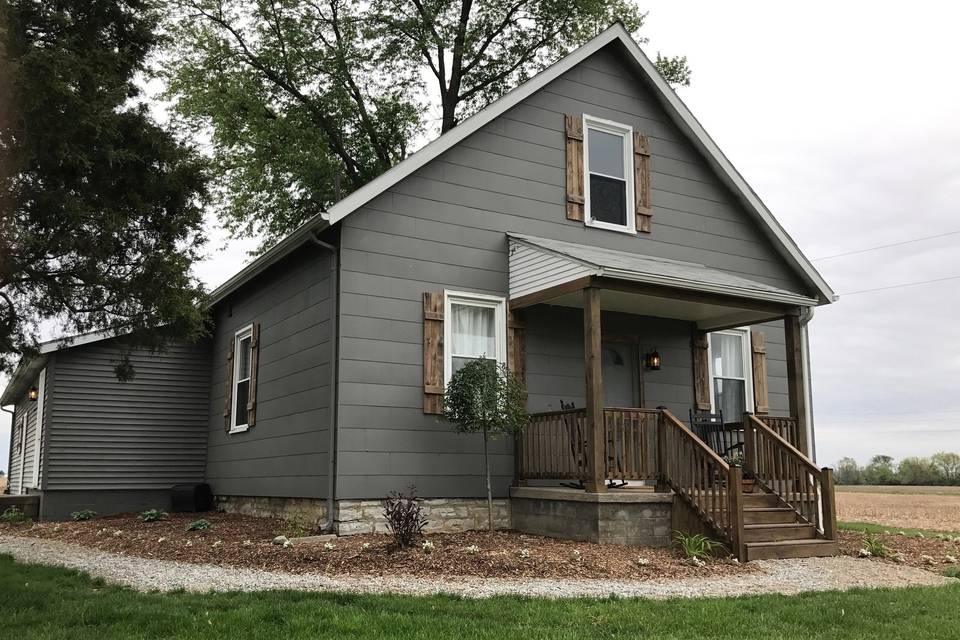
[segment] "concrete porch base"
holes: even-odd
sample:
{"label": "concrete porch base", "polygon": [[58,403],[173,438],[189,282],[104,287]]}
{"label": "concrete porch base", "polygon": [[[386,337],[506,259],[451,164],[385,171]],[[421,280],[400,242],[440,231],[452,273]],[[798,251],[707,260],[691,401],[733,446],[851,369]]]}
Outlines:
{"label": "concrete porch base", "polygon": [[595,543],[646,546],[669,546],[671,541],[673,498],[672,493],[656,493],[646,489],[623,488],[602,493],[590,493],[570,488],[514,487],[511,491],[512,528],[523,532],[557,538],[588,541]]}

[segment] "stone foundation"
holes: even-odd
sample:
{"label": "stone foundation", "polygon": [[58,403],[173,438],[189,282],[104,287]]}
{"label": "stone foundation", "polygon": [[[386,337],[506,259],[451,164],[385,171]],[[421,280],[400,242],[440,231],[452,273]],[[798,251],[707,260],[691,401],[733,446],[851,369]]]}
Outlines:
{"label": "stone foundation", "polygon": [[673,494],[637,490],[617,490],[604,493],[588,493],[578,490],[559,488],[515,487],[511,491],[512,525],[518,531],[563,539],[580,540],[606,544],[649,546],[669,546],[671,537]]}
{"label": "stone foundation", "polygon": [[[424,530],[428,532],[456,532],[468,530],[488,529],[488,514],[486,499],[446,498],[448,499],[425,499],[421,501],[424,514],[428,522]],[[339,500],[337,504],[337,532],[340,536],[367,533],[388,533],[381,502],[377,500]],[[511,529],[511,512],[509,499],[494,499],[493,503],[494,526],[498,529]]]}
{"label": "stone foundation", "polygon": [[233,496],[215,496],[215,502],[217,510],[225,512],[253,516],[286,519],[302,519],[307,526],[321,526],[326,522],[327,512],[327,500],[320,498],[291,498],[269,497]]}

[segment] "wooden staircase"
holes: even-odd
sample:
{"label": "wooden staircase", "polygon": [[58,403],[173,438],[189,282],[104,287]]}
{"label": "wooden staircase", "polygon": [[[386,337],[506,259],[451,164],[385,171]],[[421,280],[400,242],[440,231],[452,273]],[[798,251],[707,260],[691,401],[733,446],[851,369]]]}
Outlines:
{"label": "wooden staircase", "polygon": [[[658,456],[661,461],[661,478],[686,504],[702,522],[705,529],[720,537],[741,561],[814,557],[838,555],[833,479],[831,469],[820,469],[802,453],[758,418],[748,414],[744,420],[744,468],[730,465],[667,410],[662,410],[658,434]],[[745,472],[752,479],[747,482],[743,480]]]}

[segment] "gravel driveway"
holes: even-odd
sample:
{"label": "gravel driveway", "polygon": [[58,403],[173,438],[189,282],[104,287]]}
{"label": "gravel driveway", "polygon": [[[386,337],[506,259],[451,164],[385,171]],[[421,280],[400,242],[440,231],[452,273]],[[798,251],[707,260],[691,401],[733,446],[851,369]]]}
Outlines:
{"label": "gravel driveway", "polygon": [[633,581],[532,579],[516,580],[460,577],[430,579],[398,576],[394,577],[302,575],[148,559],[108,553],[59,541],[24,537],[0,536],[0,553],[11,554],[18,562],[51,565],[81,570],[112,583],[124,585],[143,591],[156,590],[165,591],[182,589],[195,592],[282,589],[317,591],[345,591],[363,593],[396,593],[418,595],[444,593],[476,598],[510,594],[556,598],[571,597],[606,597],[612,594],[627,597],[667,598],[673,597],[733,596],[768,593],[795,594],[800,592],[870,587],[897,587],[952,584],[956,580],[915,568],[844,557],[757,562],[762,572],[731,577],[693,578],[643,582]]}

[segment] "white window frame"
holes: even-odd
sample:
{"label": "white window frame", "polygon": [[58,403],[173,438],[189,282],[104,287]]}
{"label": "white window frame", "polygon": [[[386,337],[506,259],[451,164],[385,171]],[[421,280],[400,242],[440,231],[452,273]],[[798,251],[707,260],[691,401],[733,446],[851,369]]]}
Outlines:
{"label": "white window frame", "polygon": [[444,290],[444,387],[448,385],[452,376],[452,358],[457,357],[465,357],[476,358],[476,355],[454,354],[452,347],[452,308],[453,304],[488,308],[493,308],[495,312],[495,344],[497,352],[494,358],[487,358],[496,360],[500,364],[504,364],[506,360],[506,298],[492,295]]}
{"label": "white window frame", "polygon": [[[239,379],[239,365],[241,361],[240,352],[240,345],[243,339],[250,337],[252,350],[252,341],[253,325],[252,323],[235,332],[234,341],[234,350],[231,399],[232,406],[230,407],[231,415],[231,427],[229,431],[230,434],[241,433],[247,431],[249,427],[248,423],[241,424],[237,424],[237,415],[236,404],[238,396],[237,391],[239,384],[243,381]],[[250,391],[248,384],[248,399]],[[248,377],[247,382],[252,378]]]}
{"label": "white window frame", "polygon": [[[634,194],[633,139],[633,128],[627,125],[591,116],[583,115],[583,122],[584,141],[583,148],[584,172],[585,225],[597,228],[635,235],[636,231],[635,198]],[[625,203],[625,225],[618,225],[593,219],[591,213],[590,177],[591,173],[589,166],[589,141],[591,129],[602,131],[609,134],[618,135],[623,138],[624,166],[624,179],[626,184]],[[619,180],[620,178],[597,172],[596,175]]]}
{"label": "white window frame", "polygon": [[[710,393],[711,413],[716,413],[715,396],[715,384],[716,374],[714,368],[714,362],[711,336],[715,334],[733,335],[741,338],[744,373],[745,401],[745,410],[750,413],[754,413],[755,408],[754,399],[754,388],[752,372],[752,345],[751,332],[749,326],[739,328],[711,332],[708,335],[708,356],[710,379]],[[739,379],[732,376],[719,376],[726,379]],[[739,421],[743,416],[737,416],[734,420]]]}

